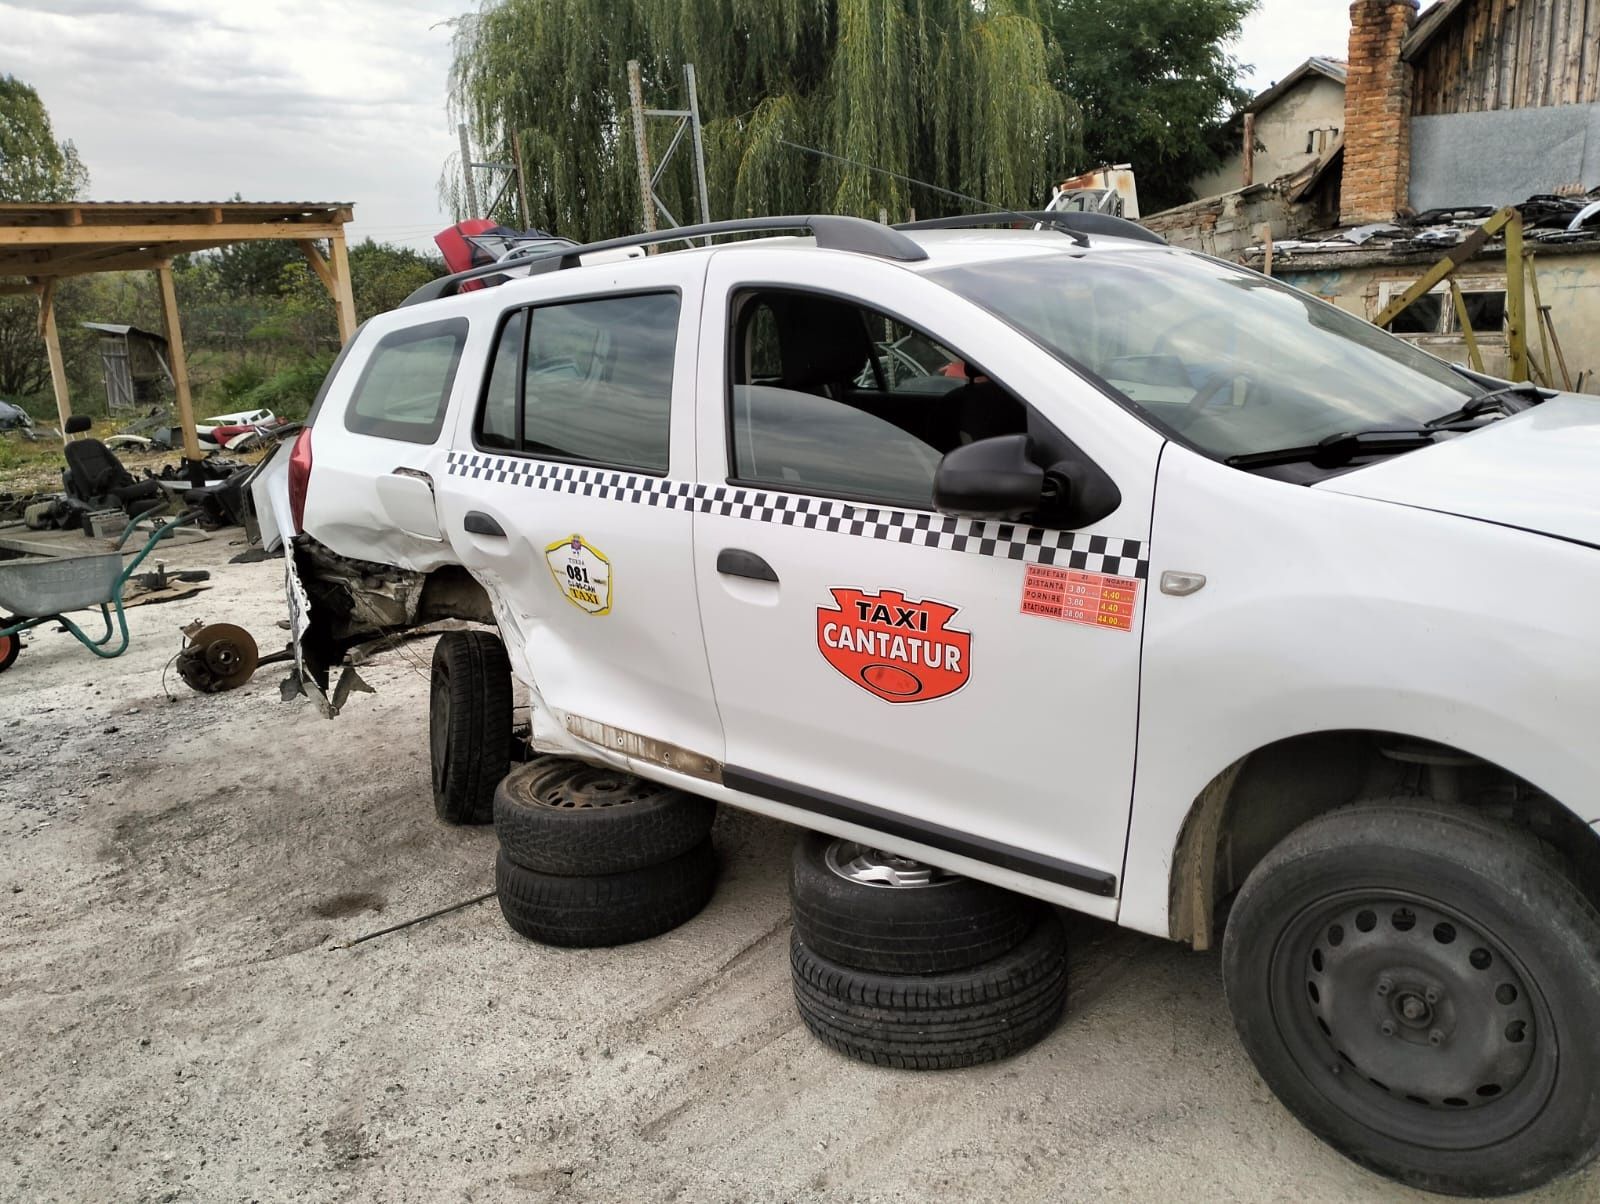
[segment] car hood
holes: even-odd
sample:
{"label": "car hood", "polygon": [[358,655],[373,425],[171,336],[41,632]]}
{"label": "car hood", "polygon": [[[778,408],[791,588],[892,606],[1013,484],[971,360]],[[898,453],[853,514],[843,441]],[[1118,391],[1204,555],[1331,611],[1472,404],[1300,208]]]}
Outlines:
{"label": "car hood", "polygon": [[1465,435],[1319,483],[1315,488],[1472,518],[1600,547],[1600,397],[1566,393]]}

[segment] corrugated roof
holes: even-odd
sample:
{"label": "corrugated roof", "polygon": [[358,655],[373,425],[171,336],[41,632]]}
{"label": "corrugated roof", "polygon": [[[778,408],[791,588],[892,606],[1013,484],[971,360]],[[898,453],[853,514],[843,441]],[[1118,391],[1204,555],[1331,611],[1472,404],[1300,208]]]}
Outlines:
{"label": "corrugated roof", "polygon": [[165,343],[167,341],[164,335],[148,331],[131,325],[93,322],[84,322],[80,324],[85,328],[121,336],[136,335]]}

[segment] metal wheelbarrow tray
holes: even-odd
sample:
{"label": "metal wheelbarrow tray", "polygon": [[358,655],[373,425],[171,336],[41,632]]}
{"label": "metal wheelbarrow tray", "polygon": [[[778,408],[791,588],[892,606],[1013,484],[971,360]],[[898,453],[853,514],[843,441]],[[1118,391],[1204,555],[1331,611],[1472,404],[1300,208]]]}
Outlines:
{"label": "metal wheelbarrow tray", "polygon": [[[0,672],[14,663],[20,647],[17,637],[23,632],[49,622],[59,622],[89,651],[102,658],[115,658],[127,649],[129,636],[123,600],[125,585],[156,544],[199,516],[193,512],[158,525],[135,556],[125,565],[122,548],[141,519],[131,521],[115,544],[116,551],[69,558],[36,557],[0,563]],[[104,634],[94,639],[65,613],[98,608],[106,626]]]}

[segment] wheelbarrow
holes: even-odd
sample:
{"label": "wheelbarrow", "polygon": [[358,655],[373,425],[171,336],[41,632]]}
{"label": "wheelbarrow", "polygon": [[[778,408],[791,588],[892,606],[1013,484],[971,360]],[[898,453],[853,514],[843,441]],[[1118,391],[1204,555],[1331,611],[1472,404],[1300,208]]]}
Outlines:
{"label": "wheelbarrow", "polygon": [[[143,519],[132,520],[115,543],[116,551],[69,558],[39,557],[0,562],[0,673],[11,666],[20,652],[20,634],[35,627],[58,621],[89,651],[106,660],[123,654],[130,641],[122,595],[127,583],[158,543],[199,516],[190,512],[157,527],[131,561],[124,565],[123,547]],[[105,634],[95,639],[65,614],[98,607],[105,624]]]}

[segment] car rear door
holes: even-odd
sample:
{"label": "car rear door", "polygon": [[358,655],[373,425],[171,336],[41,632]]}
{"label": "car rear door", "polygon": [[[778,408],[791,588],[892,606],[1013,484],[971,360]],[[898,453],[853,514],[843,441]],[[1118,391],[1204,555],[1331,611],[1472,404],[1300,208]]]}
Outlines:
{"label": "car rear door", "polygon": [[306,491],[302,528],[323,544],[344,556],[425,571],[453,561],[453,554],[438,523],[434,490],[444,471],[448,446],[445,430],[454,394],[468,392],[476,381],[466,353],[472,326],[463,312],[422,320],[404,310],[369,321],[333,367],[310,434],[312,467]]}
{"label": "car rear door", "polygon": [[694,390],[704,256],[664,256],[540,276],[485,291],[474,312],[488,312],[483,388],[462,406],[439,485],[441,521],[458,558],[488,589],[508,644],[533,685],[536,723],[548,721],[587,743],[701,776],[723,751],[694,593],[691,504],[695,473]]}
{"label": "car rear door", "polygon": [[[707,651],[726,740],[725,782],[797,822],[886,834],[890,847],[1005,881],[1007,870],[1052,882],[1059,899],[1098,914],[1114,916],[1131,798],[1151,508],[1160,437],[1126,415],[1012,328],[915,273],[864,256],[743,247],[715,256],[708,276],[701,353],[699,451],[706,496],[695,517],[695,557]],[[940,515],[931,507],[932,472],[946,450],[1025,421],[1032,432],[1064,435],[1113,480],[1122,498],[1112,513],[1082,530],[1058,530]],[[860,306],[876,356],[862,346],[848,307]],[[911,345],[924,378],[908,382],[902,351]],[[775,312],[776,334],[765,334],[755,297]],[[938,385],[953,374],[958,393]]]}

